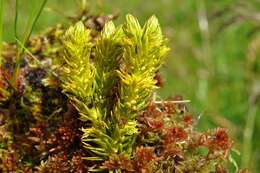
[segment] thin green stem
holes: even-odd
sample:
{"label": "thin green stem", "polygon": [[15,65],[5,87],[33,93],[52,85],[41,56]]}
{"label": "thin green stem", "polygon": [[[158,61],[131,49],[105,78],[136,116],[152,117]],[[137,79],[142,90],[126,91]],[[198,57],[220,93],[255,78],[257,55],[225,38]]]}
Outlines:
{"label": "thin green stem", "polygon": [[[37,12],[36,10],[36,16],[34,12],[32,12],[29,19],[27,23],[27,25],[24,36],[22,43],[24,45],[26,44],[29,39],[36,24],[36,23],[38,20],[48,0],[43,0],[43,1],[40,6],[40,7]],[[13,76],[12,81],[13,87],[16,80],[17,75],[19,71],[19,69],[21,58],[21,54],[23,53],[24,49],[25,48],[21,47],[18,50],[16,60]],[[15,34],[16,40],[20,40],[18,38],[17,28],[18,12],[18,0],[16,0],[16,10],[15,27]]]}
{"label": "thin green stem", "polygon": [[[27,53],[32,59],[33,57],[33,60],[38,64],[36,65],[42,66],[41,60],[40,62],[29,50],[25,47],[24,46],[20,40],[16,39],[16,41],[20,47],[24,49],[25,53]],[[57,77],[58,75],[55,73],[56,72],[51,69],[46,70],[53,75]]]}
{"label": "thin green stem", "polygon": [[0,67],[2,63],[2,44],[3,36],[2,38],[3,34],[3,30],[4,16],[3,18],[4,12],[4,0],[0,0]]}
{"label": "thin green stem", "polygon": [[35,26],[37,21],[38,21],[39,18],[48,0],[43,0],[42,5],[41,3],[40,10],[39,8],[37,15],[36,13],[36,17],[35,17],[30,30],[29,29],[29,34],[27,36],[25,40],[26,43],[30,37]]}
{"label": "thin green stem", "polygon": [[202,37],[202,41],[201,45],[202,55],[200,59],[199,60],[202,65],[198,72],[199,81],[198,82],[198,90],[197,95],[200,100],[205,100],[208,90],[209,80],[209,76],[207,72],[210,70],[206,68],[209,67],[211,67],[211,58],[210,41],[209,26],[208,22],[206,5],[204,0],[200,0],[202,1],[197,1],[197,15],[199,28],[201,37]]}
{"label": "thin green stem", "polygon": [[15,17],[14,26],[14,30],[15,38],[18,39],[17,27],[18,23],[17,25],[18,19],[18,12],[19,0],[16,0],[15,11]]}
{"label": "thin green stem", "polygon": [[243,136],[243,145],[242,152],[243,150],[242,165],[244,167],[251,168],[252,150],[252,141],[254,129],[255,123],[256,118],[257,106],[256,104],[250,104],[250,105],[246,121],[246,123]]}

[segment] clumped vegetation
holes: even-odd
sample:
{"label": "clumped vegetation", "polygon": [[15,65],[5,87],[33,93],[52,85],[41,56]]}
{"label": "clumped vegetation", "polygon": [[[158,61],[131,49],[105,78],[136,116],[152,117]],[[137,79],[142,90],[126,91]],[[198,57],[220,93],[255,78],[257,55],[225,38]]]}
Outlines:
{"label": "clumped vegetation", "polygon": [[[152,173],[169,173],[194,172],[201,173],[208,172],[223,173],[228,172],[228,163],[235,163],[229,153],[233,145],[233,141],[229,138],[227,130],[220,128],[212,129],[202,132],[196,130],[196,120],[189,111],[186,104],[187,101],[178,96],[165,100],[160,100],[155,91],[160,87],[161,81],[159,70],[169,49],[165,38],[162,33],[156,17],[151,17],[142,28],[135,17],[127,15],[124,24],[116,27],[111,20],[114,17],[106,16],[88,16],[84,15],[79,22],[73,23],[68,29],[60,24],[43,34],[32,38],[25,45],[21,44],[3,44],[0,75],[0,172],[104,172],[125,173],[129,172]],[[236,169],[236,172],[243,173],[248,171]],[[104,23],[96,22],[98,18],[103,19]],[[16,66],[18,55],[20,63]]]}

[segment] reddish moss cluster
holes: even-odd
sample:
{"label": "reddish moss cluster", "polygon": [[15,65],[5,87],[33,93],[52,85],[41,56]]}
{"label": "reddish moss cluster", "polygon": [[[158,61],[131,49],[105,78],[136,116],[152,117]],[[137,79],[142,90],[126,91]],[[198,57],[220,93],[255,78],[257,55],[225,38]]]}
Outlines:
{"label": "reddish moss cluster", "polygon": [[[178,103],[180,100],[179,96],[173,100],[159,103],[151,103],[146,109],[143,114],[138,117],[139,127],[140,132],[137,138],[136,148],[132,159],[121,156],[111,156],[110,160],[104,163],[103,166],[108,169],[113,170],[121,169],[125,172],[134,172],[147,173],[162,172],[166,173],[179,172],[197,172],[204,169],[206,172],[210,172],[221,173],[227,172],[225,164],[229,152],[233,143],[227,134],[227,130],[220,128],[203,132],[194,131],[193,119],[191,115],[187,110],[186,106],[182,103]],[[202,152],[199,150],[206,150],[206,152]]]}

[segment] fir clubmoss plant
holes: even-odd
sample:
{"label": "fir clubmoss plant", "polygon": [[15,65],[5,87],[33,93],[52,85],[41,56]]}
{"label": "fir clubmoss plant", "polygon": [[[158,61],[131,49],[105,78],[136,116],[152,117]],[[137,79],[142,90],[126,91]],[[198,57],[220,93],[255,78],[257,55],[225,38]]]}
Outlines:
{"label": "fir clubmoss plant", "polygon": [[[100,36],[97,40],[94,48],[90,42],[90,31],[85,29],[83,23],[78,23],[67,31],[64,38],[64,42],[65,47],[64,54],[64,58],[66,65],[64,68],[63,90],[68,96],[81,114],[81,120],[91,123],[89,127],[83,129],[83,141],[86,148],[93,153],[94,157],[89,157],[86,159],[95,160],[106,160],[111,154],[126,154],[130,157],[138,130],[135,118],[147,105],[151,99],[154,91],[157,87],[154,78],[159,68],[163,62],[163,58],[168,49],[165,44],[165,40],[162,35],[157,19],[154,16],[149,19],[142,29],[137,20],[132,15],[127,15],[125,25],[116,28],[112,22],[107,22]],[[90,61],[91,49],[92,47],[93,57]]]}

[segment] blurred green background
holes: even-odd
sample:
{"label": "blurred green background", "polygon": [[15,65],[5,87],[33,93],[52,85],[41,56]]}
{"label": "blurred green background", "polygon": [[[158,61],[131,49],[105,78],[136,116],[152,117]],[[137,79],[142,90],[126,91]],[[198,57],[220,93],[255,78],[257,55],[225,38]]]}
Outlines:
{"label": "blurred green background", "polygon": [[[240,156],[234,152],[231,153],[236,160],[240,167],[246,167],[255,173],[260,172],[260,90],[260,0],[254,0],[159,0],[87,0],[87,4],[92,14],[119,14],[116,24],[122,22],[126,13],[130,13],[136,16],[142,23],[150,16],[154,14],[158,17],[164,33],[168,38],[171,51],[163,68],[162,73],[165,81],[165,85],[160,91],[160,95],[164,98],[176,94],[181,95],[186,99],[192,100],[189,107],[198,120],[196,128],[201,129],[213,128],[219,126],[228,128],[230,133],[235,141],[235,147],[241,152]],[[67,22],[66,16],[72,16],[76,14],[79,8],[76,0],[48,0],[47,4],[33,32],[38,33],[59,22]],[[4,40],[9,41],[14,41],[14,29],[15,0],[7,0],[5,5]],[[21,0],[19,6],[18,32],[22,34],[29,15],[38,8],[40,0]]]}

